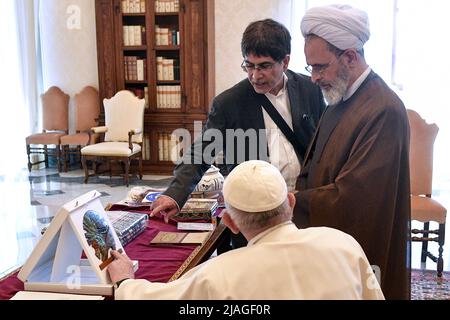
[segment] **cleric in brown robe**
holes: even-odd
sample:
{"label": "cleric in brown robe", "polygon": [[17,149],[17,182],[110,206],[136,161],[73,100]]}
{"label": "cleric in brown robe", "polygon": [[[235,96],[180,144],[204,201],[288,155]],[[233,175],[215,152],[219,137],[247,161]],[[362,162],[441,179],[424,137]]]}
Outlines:
{"label": "cleric in brown robe", "polygon": [[351,235],[360,243],[376,273],[380,272],[380,283],[386,299],[410,299],[410,187],[408,158],[409,154],[409,129],[406,111],[402,101],[365,62],[363,46],[370,36],[367,13],[343,4],[309,9],[303,19],[301,27],[305,40],[305,54],[312,81],[319,85],[329,105],[325,112],[305,157],[305,162],[297,183],[297,202],[294,221],[299,227],[322,226],[337,228]]}

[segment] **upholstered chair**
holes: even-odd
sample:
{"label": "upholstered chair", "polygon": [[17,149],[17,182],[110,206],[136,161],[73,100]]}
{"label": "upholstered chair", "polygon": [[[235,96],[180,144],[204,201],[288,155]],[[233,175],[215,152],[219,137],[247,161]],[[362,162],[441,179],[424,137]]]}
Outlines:
{"label": "upholstered chair", "polygon": [[[48,158],[49,154],[55,156],[58,169],[60,172],[60,158],[61,154],[60,147],[60,139],[68,133],[68,113],[69,95],[65,94],[60,88],[53,86],[45,94],[41,95],[42,105],[43,127],[43,132],[26,137],[26,144],[28,159],[28,169],[30,172],[33,165],[45,162],[45,166],[47,169],[49,163]],[[37,161],[33,163],[31,159],[33,154],[43,154],[45,160]]]}
{"label": "upholstered chair", "polygon": [[69,162],[69,156],[72,154],[79,158],[81,163],[81,148],[87,145],[96,143],[99,137],[99,134],[91,134],[91,128],[98,126],[99,122],[100,107],[98,90],[93,87],[88,86],[75,96],[75,133],[61,137],[61,143],[62,155],[64,166],[64,171],[67,172],[67,165]]}
{"label": "upholstered chair", "polygon": [[[432,198],[433,157],[433,150],[435,139],[439,129],[436,124],[427,124],[425,120],[416,112],[412,110],[407,110],[410,127],[410,162],[411,196],[411,219],[423,223],[423,229],[412,229],[413,234],[412,241],[418,241],[422,242],[421,262],[425,263],[427,257],[437,263],[437,273],[439,277],[442,275],[443,267],[443,247],[445,238],[446,208],[442,206],[439,202]],[[437,242],[439,247],[437,257],[428,250],[428,241],[432,241]],[[437,229],[430,229],[430,222],[437,225]]]}
{"label": "upholstered chair", "polygon": [[93,133],[104,133],[104,138],[103,142],[87,146],[81,149],[82,159],[82,163],[85,173],[85,183],[88,182],[89,173],[87,163],[88,159],[94,163],[94,173],[96,168],[95,163],[98,161],[105,161],[109,163],[112,160],[124,163],[124,180],[126,185],[129,186],[129,173],[131,160],[135,159],[139,161],[139,178],[142,179],[142,150],[144,110],[145,100],[137,98],[134,94],[129,91],[120,91],[115,96],[110,99],[104,99],[105,119],[105,126],[92,128]]}

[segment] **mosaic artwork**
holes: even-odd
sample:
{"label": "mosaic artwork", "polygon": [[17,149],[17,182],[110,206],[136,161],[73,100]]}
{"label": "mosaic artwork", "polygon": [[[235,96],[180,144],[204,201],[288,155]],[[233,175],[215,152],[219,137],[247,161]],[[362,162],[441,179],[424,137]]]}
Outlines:
{"label": "mosaic artwork", "polygon": [[96,212],[92,210],[88,210],[85,214],[83,220],[83,229],[85,233],[85,237],[89,245],[95,249],[95,255],[99,260],[104,261],[108,259],[109,249],[117,250],[113,236],[113,235],[106,221]]}

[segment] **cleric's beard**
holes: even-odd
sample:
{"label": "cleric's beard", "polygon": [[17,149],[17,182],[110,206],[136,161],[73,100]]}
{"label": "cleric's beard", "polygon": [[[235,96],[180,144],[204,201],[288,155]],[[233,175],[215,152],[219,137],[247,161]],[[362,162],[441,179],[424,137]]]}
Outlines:
{"label": "cleric's beard", "polygon": [[331,88],[326,90],[322,88],[322,92],[329,106],[330,105],[335,105],[342,101],[343,98],[348,89],[349,85],[349,78],[350,78],[348,70],[345,66],[341,66],[337,76],[336,80],[330,83]]}

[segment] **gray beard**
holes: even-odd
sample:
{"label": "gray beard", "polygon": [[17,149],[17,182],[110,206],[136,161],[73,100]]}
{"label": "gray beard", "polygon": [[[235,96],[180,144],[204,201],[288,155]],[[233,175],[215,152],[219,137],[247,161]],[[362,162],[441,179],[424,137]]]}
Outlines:
{"label": "gray beard", "polygon": [[349,83],[349,74],[345,67],[343,67],[339,70],[337,78],[331,85],[332,85],[331,89],[327,90],[322,90],[325,99],[329,105],[335,105],[342,101],[343,98],[348,89]]}

